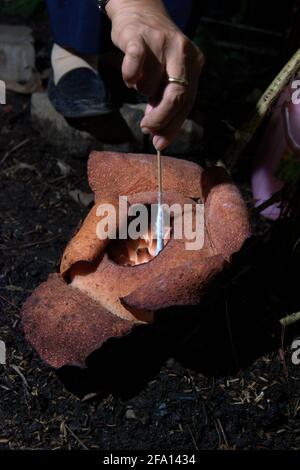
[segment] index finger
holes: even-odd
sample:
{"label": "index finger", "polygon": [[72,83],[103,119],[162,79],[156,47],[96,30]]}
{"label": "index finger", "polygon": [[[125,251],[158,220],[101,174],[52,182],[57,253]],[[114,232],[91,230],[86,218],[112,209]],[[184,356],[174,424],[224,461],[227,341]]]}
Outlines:
{"label": "index finger", "polygon": [[142,37],[138,37],[133,40],[129,41],[126,48],[122,66],[122,72],[123,78],[125,82],[128,86],[132,86],[136,84],[142,74],[145,60],[146,53],[146,49],[144,41]]}

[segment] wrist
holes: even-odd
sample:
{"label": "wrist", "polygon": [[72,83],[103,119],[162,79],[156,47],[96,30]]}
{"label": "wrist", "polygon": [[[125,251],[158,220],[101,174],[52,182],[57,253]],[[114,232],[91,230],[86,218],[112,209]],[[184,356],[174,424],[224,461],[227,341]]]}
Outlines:
{"label": "wrist", "polygon": [[167,14],[162,0],[109,0],[106,5],[105,9],[107,14],[112,21],[116,14],[120,13],[120,10],[124,11],[126,10],[134,12],[135,11],[145,11],[145,8],[150,8],[151,10],[155,10],[160,13]]}

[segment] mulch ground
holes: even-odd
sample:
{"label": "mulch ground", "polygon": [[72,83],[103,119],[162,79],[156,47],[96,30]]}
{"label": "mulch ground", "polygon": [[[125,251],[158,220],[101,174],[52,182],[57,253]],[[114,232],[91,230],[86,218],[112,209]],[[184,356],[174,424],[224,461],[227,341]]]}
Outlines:
{"label": "mulch ground", "polygon": [[[0,212],[1,216],[0,339],[6,342],[8,363],[0,368],[0,449],[192,449],[300,449],[300,402],[299,398],[300,366],[292,365],[290,348],[283,350],[279,340],[271,350],[232,375],[201,374],[185,367],[171,358],[144,389],[134,397],[124,400],[110,395],[102,399],[82,401],[68,392],[57,378],[55,372],[43,364],[25,341],[20,320],[20,307],[32,290],[57,268],[63,248],[87,210],[71,198],[70,193],[73,189],[88,191],[86,179],[86,161],[73,160],[66,154],[44,142],[42,137],[32,128],[29,116],[28,100],[10,94],[8,101],[11,106],[1,107],[0,158],[5,160],[1,165],[1,189]],[[69,174],[63,175],[57,162],[63,162],[71,167]],[[23,146],[13,150],[22,141]],[[256,339],[254,335],[250,340],[255,343]]]}

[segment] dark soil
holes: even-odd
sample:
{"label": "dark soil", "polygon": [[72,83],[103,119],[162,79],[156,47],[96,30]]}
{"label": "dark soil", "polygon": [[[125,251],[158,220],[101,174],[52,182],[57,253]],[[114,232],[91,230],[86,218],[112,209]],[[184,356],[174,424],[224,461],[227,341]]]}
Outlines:
{"label": "dark soil", "polygon": [[[0,449],[150,449],[154,450],[237,449],[300,449],[300,366],[292,365],[290,345],[300,332],[296,325],[284,331],[279,327],[279,318],[299,309],[299,253],[291,256],[291,226],[287,223],[270,232],[275,234],[258,239],[257,248],[245,249],[224,278],[217,281],[200,311],[195,312],[193,328],[189,327],[185,341],[170,347],[176,359],[169,359],[154,378],[136,395],[126,400],[110,395],[104,398],[89,396],[81,401],[65,389],[54,372],[41,361],[25,341],[20,320],[20,309],[27,296],[52,272],[56,271],[65,245],[88,210],[70,197],[70,190],[89,191],[86,179],[86,161],[72,159],[68,154],[45,142],[31,126],[28,99],[9,93],[7,105],[0,108],[0,213],[1,219],[0,338],[7,346],[7,365],[0,368]],[[63,162],[71,167],[70,173],[64,177],[57,162]],[[259,232],[269,227],[256,217],[255,224]],[[15,146],[23,142],[19,149],[13,150]]]}
{"label": "dark soil", "polygon": [[[69,191],[75,188],[87,191],[86,174],[86,162],[72,159],[66,154],[47,144],[31,127],[27,100],[10,95],[8,100],[12,107],[1,108],[1,158],[18,143],[29,139],[20,149],[12,152],[1,166],[1,197],[0,208],[2,220],[0,298],[1,305],[0,338],[7,344],[7,366],[0,366],[0,448],[5,449],[59,449],[63,448],[136,449],[163,449],[270,448],[275,449],[300,448],[300,404],[299,400],[300,366],[292,366],[290,350],[283,351],[279,340],[273,346],[273,352],[260,357],[248,367],[235,374],[221,378],[206,376],[187,369],[170,359],[159,374],[135,397],[125,401],[111,396],[95,402],[81,401],[65,390],[53,371],[42,363],[25,341],[20,320],[20,306],[35,287],[57,268],[63,248],[87,210],[70,198]],[[58,159],[69,164],[73,170],[67,178],[62,176],[57,163]],[[257,340],[255,332],[250,331],[246,342],[255,344]],[[217,332],[213,348],[222,357]],[[238,313],[242,317],[249,314],[246,308]],[[226,326],[223,335],[229,336]],[[207,349],[207,361],[211,354]]]}

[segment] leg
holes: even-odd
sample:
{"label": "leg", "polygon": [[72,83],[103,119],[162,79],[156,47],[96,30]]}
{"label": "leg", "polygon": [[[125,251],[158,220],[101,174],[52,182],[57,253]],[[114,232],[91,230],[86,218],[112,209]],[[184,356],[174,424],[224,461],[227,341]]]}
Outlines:
{"label": "leg", "polygon": [[111,113],[113,109],[109,92],[98,74],[98,56],[100,52],[100,43],[101,25],[103,19],[95,0],[47,0],[50,21],[55,42],[51,57],[53,76],[49,83],[48,92],[49,97],[56,110],[64,116],[70,118],[101,115]]}
{"label": "leg", "polygon": [[48,12],[55,43],[75,50],[83,54],[99,54],[100,36],[101,30],[102,16],[97,6],[96,1],[90,0],[47,0]]}

